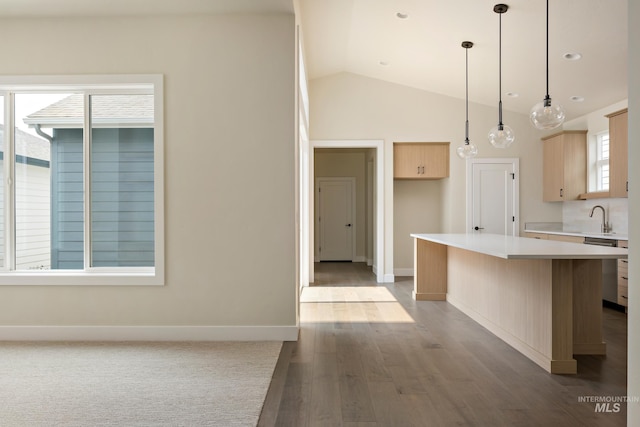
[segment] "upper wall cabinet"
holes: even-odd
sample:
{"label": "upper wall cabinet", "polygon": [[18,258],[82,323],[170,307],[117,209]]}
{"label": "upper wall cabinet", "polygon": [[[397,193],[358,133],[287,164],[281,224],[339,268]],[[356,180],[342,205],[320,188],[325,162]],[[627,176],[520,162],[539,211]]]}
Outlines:
{"label": "upper wall cabinet", "polygon": [[627,109],[624,109],[608,115],[609,121],[610,149],[609,165],[610,171],[609,196],[613,198],[624,198],[628,197],[628,116]]}
{"label": "upper wall cabinet", "polygon": [[543,201],[556,201],[577,200],[580,194],[586,192],[587,172],[587,156],[586,137],[587,131],[563,131],[542,139],[543,145]]}
{"label": "upper wall cabinet", "polygon": [[394,178],[399,179],[437,179],[449,177],[449,142],[445,143],[394,143]]}

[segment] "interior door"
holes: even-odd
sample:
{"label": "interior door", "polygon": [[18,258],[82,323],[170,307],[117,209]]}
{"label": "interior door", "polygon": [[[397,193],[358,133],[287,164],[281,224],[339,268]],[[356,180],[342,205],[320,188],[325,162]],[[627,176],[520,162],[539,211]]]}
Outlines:
{"label": "interior door", "polygon": [[355,178],[317,178],[317,215],[316,222],[318,233],[318,241],[317,252],[319,261],[352,261],[354,256],[355,210],[354,206],[355,198]]}
{"label": "interior door", "polygon": [[470,211],[467,216],[467,224],[468,232],[501,234],[515,236],[519,235],[518,206],[518,159],[472,159],[469,163],[470,171],[468,170],[470,197],[468,204]]}

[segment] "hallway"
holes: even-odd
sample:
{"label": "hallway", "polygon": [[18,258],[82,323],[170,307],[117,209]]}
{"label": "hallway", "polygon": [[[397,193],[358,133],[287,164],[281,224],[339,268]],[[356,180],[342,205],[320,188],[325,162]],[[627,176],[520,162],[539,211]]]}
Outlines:
{"label": "hallway", "polygon": [[359,263],[323,263],[316,266],[316,285],[302,290],[300,311],[301,327],[299,341],[284,343],[260,419],[259,426],[356,426],[448,426],[452,425],[505,426],[521,425],[604,426],[624,426],[626,422],[626,404],[622,404],[619,412],[595,413],[595,403],[580,402],[579,398],[588,396],[615,397],[626,396],[626,314],[604,308],[604,332],[608,347],[608,357],[578,356],[579,374],[566,376],[549,374],[446,302],[416,302],[411,297],[412,277],[399,277],[394,284],[377,284],[369,268]]}

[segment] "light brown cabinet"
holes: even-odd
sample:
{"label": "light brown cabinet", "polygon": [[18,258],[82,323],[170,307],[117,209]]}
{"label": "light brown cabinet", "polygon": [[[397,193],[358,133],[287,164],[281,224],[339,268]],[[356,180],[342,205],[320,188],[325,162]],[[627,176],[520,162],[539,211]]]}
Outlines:
{"label": "light brown cabinet", "polygon": [[535,232],[525,232],[523,237],[539,239],[548,240],[548,234]]}
{"label": "light brown cabinet", "polygon": [[587,156],[586,137],[587,131],[563,131],[542,139],[543,145],[543,201],[549,202],[554,201],[577,200],[580,194],[586,192],[587,174]]}
{"label": "light brown cabinet", "polygon": [[559,235],[553,234],[548,234],[547,237],[548,240],[562,241],[567,242],[575,243],[584,244],[584,237],[578,236]]}
{"label": "light brown cabinet", "polygon": [[[618,262],[618,285],[617,283],[618,289],[617,300],[618,304],[628,308],[628,259],[619,259]],[[619,241],[617,246],[621,247],[628,248],[628,241]]]}
{"label": "light brown cabinet", "polygon": [[554,234],[535,232],[525,232],[524,235],[526,237],[538,239],[550,240],[559,241],[569,242],[583,244],[584,242],[584,236],[577,236],[558,234]]}
{"label": "light brown cabinet", "polygon": [[627,108],[608,115],[609,121],[610,150],[609,167],[610,172],[609,197],[616,198],[624,198],[628,197],[628,117]]}
{"label": "light brown cabinet", "polygon": [[449,143],[394,143],[394,178],[399,179],[437,179],[449,177]]}

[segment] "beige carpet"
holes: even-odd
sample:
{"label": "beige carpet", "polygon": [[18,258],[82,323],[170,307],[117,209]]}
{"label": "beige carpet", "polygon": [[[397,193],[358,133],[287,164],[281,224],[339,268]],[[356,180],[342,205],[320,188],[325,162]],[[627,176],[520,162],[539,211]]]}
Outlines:
{"label": "beige carpet", "polygon": [[194,343],[0,343],[0,426],[252,426],[256,426],[281,347],[282,342],[198,342]]}

